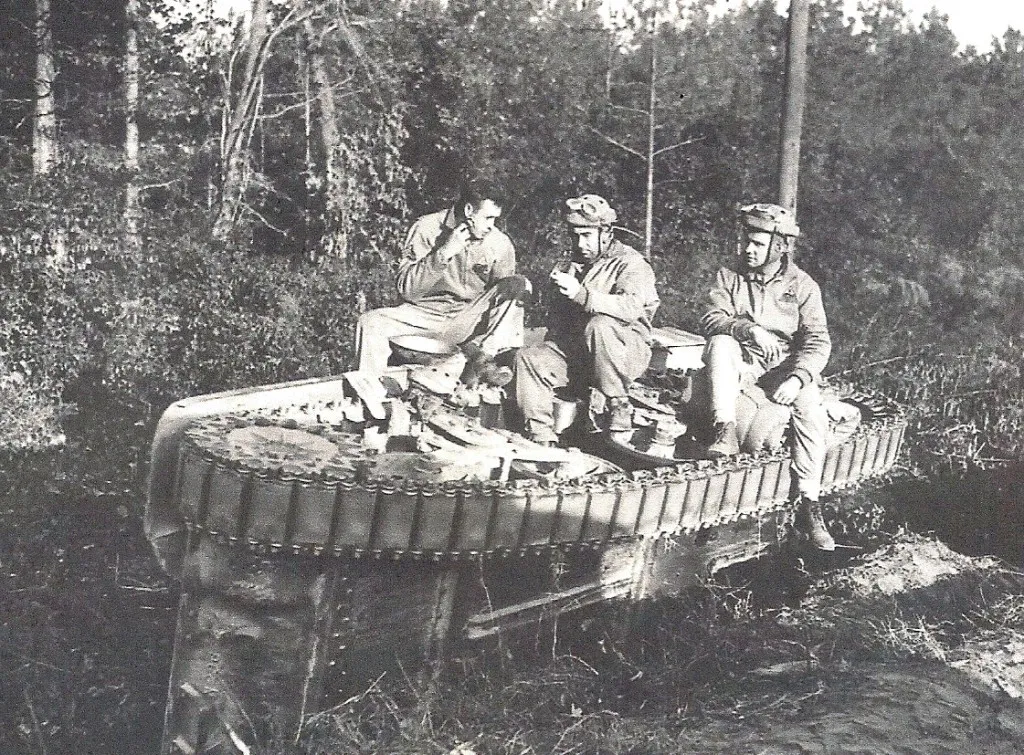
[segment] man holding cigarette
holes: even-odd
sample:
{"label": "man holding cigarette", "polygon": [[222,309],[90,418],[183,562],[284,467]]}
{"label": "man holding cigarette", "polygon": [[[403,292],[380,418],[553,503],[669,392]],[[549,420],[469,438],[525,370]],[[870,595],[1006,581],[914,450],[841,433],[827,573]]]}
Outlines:
{"label": "man holding cigarette", "polygon": [[521,349],[515,360],[514,395],[523,417],[526,434],[537,442],[552,444],[556,442],[553,411],[555,389],[569,386],[578,393],[590,388],[591,415],[604,414],[603,426],[610,432],[628,431],[632,426],[628,386],[646,370],[651,358],[651,323],[659,304],[653,269],[641,253],[615,239],[613,224],[617,221],[617,212],[600,195],[586,194],[566,201],[565,221],[573,237],[573,254],[569,261],[556,266],[550,277],[557,292],[552,305],[546,339],[542,344]]}
{"label": "man holding cigarette", "polygon": [[453,207],[418,218],[409,231],[402,252],[396,283],[402,304],[366,312],[358,320],[356,339],[360,370],[379,375],[385,370],[390,354],[390,336],[417,334],[435,337],[461,348],[468,361],[466,372],[488,383],[505,384],[511,377],[510,368],[494,365],[494,357],[500,352],[523,345],[523,304],[531,289],[528,279],[515,273],[516,261],[512,241],[495,225],[502,212],[503,199],[496,186],[480,178],[465,182]]}

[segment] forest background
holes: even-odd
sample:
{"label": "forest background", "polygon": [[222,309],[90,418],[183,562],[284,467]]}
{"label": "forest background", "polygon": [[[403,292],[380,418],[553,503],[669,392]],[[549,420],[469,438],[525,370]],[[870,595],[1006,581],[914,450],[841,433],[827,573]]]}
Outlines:
{"label": "forest background", "polygon": [[[0,365],[11,379],[50,402],[81,403],[102,394],[148,419],[171,400],[200,392],[338,372],[352,365],[353,321],[360,309],[393,302],[392,274],[404,230],[415,215],[445,206],[465,169],[484,170],[503,182],[511,199],[504,219],[525,270],[539,279],[565,247],[556,221],[563,198],[586,190],[606,195],[638,236],[626,238],[649,253],[659,277],[663,303],[658,322],[694,328],[709,279],[733,248],[732,209],[737,203],[774,198],[786,21],[766,2],[713,18],[711,2],[622,4],[610,23],[594,4],[525,2],[253,3],[252,23],[230,26],[210,15],[178,14],[161,2],[51,2],[40,26],[32,3],[3,3],[0,225]],[[812,3],[809,83],[800,189],[801,262],[822,284],[836,344],[831,372],[863,369],[864,363],[925,354],[930,367],[953,367],[966,347],[981,354],[986,379],[999,380],[1018,370],[1024,299],[1021,235],[1024,155],[1024,39],[1010,31],[987,52],[959,48],[941,15],[913,26],[897,1],[868,2],[856,29],[837,1]],[[991,458],[1013,453],[1017,439],[986,434],[970,449]],[[532,316],[542,322],[543,296]]]}
{"label": "forest background", "polygon": [[[735,250],[734,206],[774,198],[787,22],[767,0],[715,17],[712,2],[624,1],[610,18],[595,5],[565,0],[253,1],[248,23],[218,21],[211,13],[183,14],[160,0],[0,0],[0,432],[12,470],[26,454],[63,444],[66,449],[47,483],[133,539],[147,446],[162,408],[186,395],[341,372],[353,366],[353,323],[361,310],[394,302],[393,275],[404,230],[417,214],[445,207],[465,169],[496,175],[509,192],[503,222],[541,296],[531,312],[532,325],[543,322],[545,273],[567,247],[558,219],[564,197],[591,191],[607,196],[655,266],[663,303],[656,322],[695,329],[711,275]],[[1020,458],[1024,426],[1021,336],[1024,318],[1024,36],[1011,30],[988,50],[962,49],[939,14],[912,25],[898,0],[868,0],[858,26],[844,16],[840,0],[811,3],[810,68],[799,193],[800,263],[821,283],[835,343],[829,374],[906,402],[912,418],[904,474],[919,480],[958,479]],[[26,563],[37,573],[56,521],[77,521],[64,504],[24,512],[8,501],[5,574]],[[25,724],[34,705],[19,697],[4,707]],[[61,698],[53,684],[35,698]]]}

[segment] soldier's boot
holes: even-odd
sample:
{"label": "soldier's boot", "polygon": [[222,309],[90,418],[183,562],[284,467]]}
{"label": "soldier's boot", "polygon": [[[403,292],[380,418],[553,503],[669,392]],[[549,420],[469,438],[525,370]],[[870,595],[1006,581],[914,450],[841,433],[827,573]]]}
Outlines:
{"label": "soldier's boot", "polygon": [[631,430],[633,426],[632,419],[632,407],[628,397],[613,397],[609,399],[609,409],[608,432],[627,432]]}
{"label": "soldier's boot", "polygon": [[552,428],[544,427],[539,428],[534,428],[525,432],[525,436],[533,442],[539,445],[547,447],[553,447],[557,446],[559,441],[557,436]]}
{"label": "soldier's boot", "polygon": [[795,522],[796,528],[806,535],[811,545],[818,550],[827,551],[835,551],[836,543],[826,527],[823,519],[820,501],[807,499],[801,495],[798,499],[798,505]]}
{"label": "soldier's boot", "polygon": [[480,385],[496,387],[503,387],[511,381],[513,374],[511,368],[496,363],[494,357],[483,351],[478,345],[471,342],[462,345],[463,352],[466,356],[466,364],[460,379],[464,385],[474,388]]}
{"label": "soldier's boot", "polygon": [[715,422],[713,429],[713,439],[706,451],[708,458],[719,458],[737,455],[740,451],[736,423],[732,422]]}

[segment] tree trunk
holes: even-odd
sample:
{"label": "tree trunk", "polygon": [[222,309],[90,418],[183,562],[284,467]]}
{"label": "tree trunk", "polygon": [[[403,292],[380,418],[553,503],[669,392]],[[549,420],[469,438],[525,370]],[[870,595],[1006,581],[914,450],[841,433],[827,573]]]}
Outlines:
{"label": "tree trunk", "polygon": [[300,57],[299,64],[303,96],[303,110],[304,178],[305,194],[303,208],[303,247],[304,255],[310,262],[316,262],[319,253],[318,242],[312,239],[313,224],[311,211],[317,197],[314,160],[312,152],[312,99],[310,67],[310,57],[308,44],[304,42],[298,49]]}
{"label": "tree trunk", "polygon": [[644,251],[645,257],[650,257],[652,251],[653,231],[654,192],[654,174],[656,153],[655,148],[655,140],[657,124],[656,103],[657,69],[656,26],[651,33],[650,75],[649,88],[646,174]]}
{"label": "tree trunk", "polygon": [[58,158],[57,139],[57,123],[53,87],[56,75],[52,33],[50,0],[36,0],[36,17],[35,34],[36,56],[35,102],[33,138],[33,171],[36,176],[47,175],[55,166]]}
{"label": "tree trunk", "polygon": [[319,133],[325,157],[325,213],[322,246],[324,255],[345,258],[348,253],[348,236],[344,213],[344,187],[338,161],[338,149],[341,139],[337,123],[337,111],[332,87],[321,43],[317,36],[311,20],[307,19],[303,24],[309,47],[311,77],[319,113]]}
{"label": "tree trunk", "polygon": [[[237,88],[230,85],[225,98],[225,104],[229,111],[221,147],[222,180],[220,201],[213,229],[214,238],[226,242],[240,215],[247,182],[249,144],[262,90],[261,83],[263,59],[268,32],[268,0],[252,0],[250,20],[246,42],[246,57],[241,80]],[[238,95],[233,97],[233,90],[237,89]]]}
{"label": "tree trunk", "polygon": [[125,129],[124,158],[127,175],[124,214],[124,241],[126,248],[136,249],[140,247],[139,227],[140,215],[139,160],[139,139],[138,120],[139,98],[139,78],[140,74],[138,36],[139,0],[126,0],[126,37],[124,65],[125,111]]}

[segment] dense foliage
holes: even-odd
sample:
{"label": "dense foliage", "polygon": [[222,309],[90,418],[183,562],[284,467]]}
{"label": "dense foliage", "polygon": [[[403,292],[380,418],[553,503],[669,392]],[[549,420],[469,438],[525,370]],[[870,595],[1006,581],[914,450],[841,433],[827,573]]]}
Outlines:
{"label": "dense foliage", "polygon": [[[729,210],[736,202],[773,197],[785,21],[764,1],[714,19],[710,2],[643,4],[608,17],[589,5],[459,0],[444,4],[423,0],[400,4],[337,2],[270,5],[258,113],[252,120],[243,208],[231,235],[216,242],[210,234],[224,177],[224,134],[241,86],[248,29],[201,14],[175,15],[158,3],[144,3],[140,40],[142,241],[126,241],[120,200],[131,177],[122,167],[125,104],[119,80],[127,24],[124,3],[53,3],[61,164],[54,174],[31,176],[32,17],[22,3],[0,4],[6,43],[0,53],[6,109],[0,139],[4,158],[1,350],[5,371],[25,373],[38,394],[82,401],[98,384],[130,405],[151,407],[193,392],[336,371],[350,364],[352,322],[357,309],[390,301],[390,271],[404,226],[414,214],[448,202],[463,169],[483,169],[500,177],[510,189],[506,220],[526,272],[539,275],[561,249],[556,207],[570,191],[606,193],[633,230],[644,224],[644,132],[653,118],[659,147],[669,148],[655,160],[653,261],[662,281],[662,322],[694,327],[707,279],[732,246]],[[812,3],[811,70],[801,181],[802,263],[822,282],[837,344],[831,369],[867,379],[911,383],[901,395],[981,437],[941,453],[1017,454],[1019,420],[985,401],[968,417],[960,394],[983,395],[1004,407],[1020,396],[1018,340],[1024,319],[1019,176],[1024,159],[1024,37],[1010,31],[987,51],[960,51],[942,16],[912,27],[897,1],[869,3],[861,27],[844,17],[839,0]],[[318,70],[334,95],[328,102],[315,87]],[[883,376],[861,371],[865,362],[884,364]],[[940,376],[918,373],[921,358]]]}
{"label": "dense foliage", "polygon": [[[32,176],[32,17],[22,3],[0,4],[6,43],[0,53],[6,109],[0,139],[4,160],[0,337],[3,371],[34,395],[71,403],[109,395],[152,416],[167,401],[190,393],[339,371],[351,363],[352,324],[359,309],[391,301],[390,274],[404,227],[414,215],[449,201],[460,176],[467,169],[490,171],[508,186],[507,226],[526,272],[539,279],[563,247],[556,209],[569,192],[596,191],[607,195],[633,230],[645,222],[645,130],[655,125],[652,261],[661,279],[661,322],[694,328],[707,281],[733,244],[729,209],[737,202],[773,197],[782,83],[784,21],[766,1],[714,18],[710,2],[636,4],[605,14],[600,7],[479,0],[379,4],[333,1],[267,5],[265,34],[197,12],[177,15],[157,1],[144,3],[139,27],[141,156],[138,176],[125,169],[122,148],[126,102],[120,80],[129,22],[124,3],[55,2],[50,10],[57,65],[60,165],[50,174]],[[1019,455],[1020,331],[1024,323],[1019,174],[1024,163],[1024,37],[1010,30],[987,51],[960,51],[943,18],[934,14],[913,27],[897,1],[868,3],[859,27],[843,15],[839,0],[812,3],[810,91],[805,123],[800,201],[801,261],[823,285],[835,342],[832,371],[888,389],[908,401],[935,442],[918,467]],[[259,96],[243,144],[244,176],[229,235],[217,234],[230,180],[228,139],[249,74],[242,63],[254,48]],[[122,199],[130,184],[142,195],[142,229],[128,237]],[[539,322],[545,310],[543,295],[530,315]]]}

